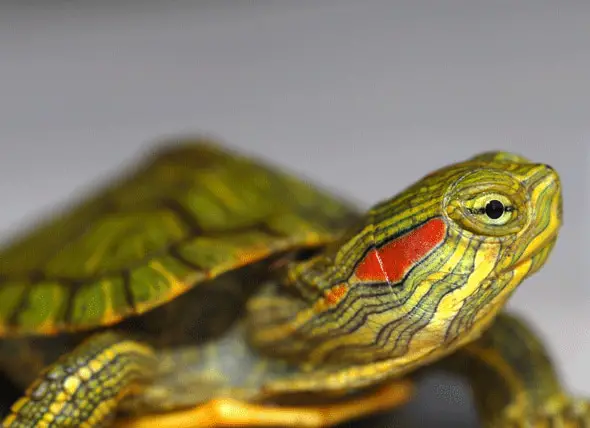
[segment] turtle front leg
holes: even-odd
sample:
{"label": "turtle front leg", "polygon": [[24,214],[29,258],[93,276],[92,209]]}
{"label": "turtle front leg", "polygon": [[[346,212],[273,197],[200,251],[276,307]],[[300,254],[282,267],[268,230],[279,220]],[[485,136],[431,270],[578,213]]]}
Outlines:
{"label": "turtle front leg", "polygon": [[546,351],[534,333],[519,319],[506,314],[501,314],[488,331],[479,339],[441,362],[443,366],[466,377],[472,386],[475,400],[484,426],[488,428],[543,428],[547,427],[576,428],[590,427],[590,401],[573,397],[565,393]]}
{"label": "turtle front leg", "polygon": [[9,414],[2,423],[2,427],[9,428],[52,427],[77,427],[92,428],[107,425],[114,417],[118,402],[150,379],[156,359],[150,347],[112,332],[104,332],[91,337],[46,369],[28,389],[23,397],[14,403]]}

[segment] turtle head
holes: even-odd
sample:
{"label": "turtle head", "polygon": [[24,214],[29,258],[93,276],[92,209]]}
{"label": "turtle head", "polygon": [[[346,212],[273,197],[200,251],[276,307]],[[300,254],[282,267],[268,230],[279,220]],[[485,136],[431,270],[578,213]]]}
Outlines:
{"label": "turtle head", "polygon": [[[555,244],[562,221],[562,196],[559,176],[553,168],[546,164],[535,164],[518,155],[502,152],[482,154],[465,163],[472,171],[464,173],[450,184],[445,192],[441,211],[450,230],[449,236],[456,236],[464,245],[478,245],[471,276],[484,288],[504,284],[504,292],[512,291],[520,282],[543,266]],[[489,265],[489,274],[486,270],[486,261]]]}
{"label": "turtle head", "polygon": [[426,362],[425,354],[435,359],[476,338],[498,313],[519,284],[543,265],[555,243],[562,216],[561,188],[558,174],[549,165],[533,163],[518,155],[501,152],[490,152],[438,170],[428,175],[396,196],[372,207],[357,226],[339,242],[321,254],[292,268],[291,279],[301,289],[318,291],[313,298],[307,297],[296,314],[289,318],[282,312],[285,323],[281,343],[290,343],[302,350],[312,363],[362,363],[379,360],[399,361],[399,370]]}

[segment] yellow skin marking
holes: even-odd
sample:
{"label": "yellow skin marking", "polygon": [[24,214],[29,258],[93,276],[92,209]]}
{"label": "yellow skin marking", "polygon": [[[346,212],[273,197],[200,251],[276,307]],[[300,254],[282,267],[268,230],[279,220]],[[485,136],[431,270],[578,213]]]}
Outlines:
{"label": "yellow skin marking", "polygon": [[[157,256],[139,267],[148,266],[163,278],[164,294],[174,312],[195,277],[200,281],[285,250],[326,244],[306,259],[290,258],[290,253],[272,269],[272,281],[251,296],[240,324],[205,346],[190,348],[194,353],[157,349],[131,339],[123,328],[119,333],[108,331],[91,336],[44,371],[15,404],[3,425],[15,428],[34,426],[77,426],[92,428],[112,423],[119,428],[245,426],[327,426],[403,404],[410,398],[412,387],[406,375],[427,365],[441,366],[464,375],[472,384],[485,428],[525,427],[544,428],[552,421],[565,428],[590,426],[590,407],[587,401],[565,394],[544,350],[525,326],[501,311],[518,285],[546,262],[561,224],[561,191],[558,176],[551,168],[508,153],[488,153],[435,171],[394,197],[375,205],[363,216],[357,216],[301,184],[275,176],[280,195],[265,192],[274,186],[264,178],[264,190],[248,200],[247,190],[239,191],[231,180],[240,179],[245,190],[255,188],[249,177],[268,170],[207,147],[168,154],[155,164],[161,180],[157,182],[166,198],[178,195],[169,217],[175,236],[182,235],[179,224],[194,228],[186,246],[177,248],[193,271],[179,275]],[[388,263],[406,262],[403,255],[393,260],[376,250],[402,236],[408,236],[427,224],[444,224],[444,234],[421,237],[429,249],[398,278],[390,275]],[[151,182],[139,174],[115,200],[134,200],[145,194],[164,205],[171,201],[144,192]],[[85,267],[99,270],[102,251],[120,238],[109,228],[109,245],[96,247]],[[278,405],[282,395],[300,392],[313,396],[313,404]],[[358,267],[370,251],[376,251],[379,270],[360,273]],[[245,217],[252,213],[254,226],[228,234],[222,223],[243,224]],[[149,298],[132,309],[138,314],[163,303]],[[189,318],[202,302],[194,299],[177,315]],[[57,330],[57,318],[48,317],[34,327]],[[276,201],[277,211],[270,205],[244,207],[245,200]],[[104,315],[108,323],[122,316],[109,306]],[[195,212],[187,200],[210,206],[209,211]],[[302,229],[283,237],[278,230],[287,226]],[[115,418],[118,411],[139,411],[136,416]],[[221,191],[214,201],[199,190]],[[133,232],[133,246],[143,242],[141,233]],[[164,337],[183,333],[167,327]],[[213,224],[217,228],[201,230],[194,225]],[[290,191],[295,204],[279,197]],[[183,160],[178,165],[168,164],[176,156]],[[328,221],[313,219],[329,212]],[[347,233],[338,221],[347,218]],[[317,406],[318,402],[329,398],[336,400]],[[243,177],[231,173],[240,167]],[[254,217],[257,209],[266,217]],[[154,395],[161,403],[149,402]],[[210,263],[200,271],[199,263]]]}
{"label": "yellow skin marking", "polygon": [[81,379],[76,376],[70,376],[64,381],[63,385],[64,389],[68,394],[73,395],[81,384]]}

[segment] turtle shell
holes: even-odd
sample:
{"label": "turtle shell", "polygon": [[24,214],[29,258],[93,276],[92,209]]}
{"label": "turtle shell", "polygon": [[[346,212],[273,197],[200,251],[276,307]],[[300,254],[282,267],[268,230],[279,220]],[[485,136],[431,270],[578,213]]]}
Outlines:
{"label": "turtle shell", "polygon": [[45,335],[68,331],[75,331],[112,324],[132,315],[142,313],[165,303],[203,282],[231,270],[266,259],[271,255],[290,250],[321,245],[334,239],[356,214],[347,203],[292,176],[204,141],[184,142],[157,150],[143,162],[135,172],[114,182],[103,190],[0,251],[0,336],[38,334]]}

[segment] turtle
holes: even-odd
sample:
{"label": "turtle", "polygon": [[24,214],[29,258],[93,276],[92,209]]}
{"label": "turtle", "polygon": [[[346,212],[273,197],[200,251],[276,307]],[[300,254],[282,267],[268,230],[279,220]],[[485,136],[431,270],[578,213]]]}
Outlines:
{"label": "turtle", "polygon": [[156,147],[136,166],[27,234],[14,238],[0,253],[0,368],[22,392],[3,420],[3,427],[98,427],[329,426],[406,404],[412,397],[418,377],[436,368],[459,374],[470,382],[484,427],[590,427],[590,402],[565,391],[549,356],[535,332],[520,316],[505,311],[505,304],[520,284],[546,264],[562,224],[562,194],[559,175],[552,167],[510,152],[490,151],[436,169],[392,197],[363,210],[350,201],[270,163],[203,138],[181,139]]}

